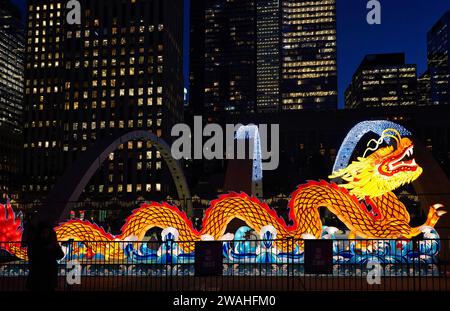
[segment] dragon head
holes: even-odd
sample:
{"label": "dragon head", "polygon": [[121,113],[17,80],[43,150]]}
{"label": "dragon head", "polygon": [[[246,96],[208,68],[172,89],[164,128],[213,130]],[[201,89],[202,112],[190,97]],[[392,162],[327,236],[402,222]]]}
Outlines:
{"label": "dragon head", "polygon": [[[328,178],[341,178],[348,183],[339,186],[347,189],[354,195],[361,200],[367,197],[373,198],[394,190],[401,186],[412,182],[420,176],[423,170],[416,162],[413,156],[414,144],[409,138],[402,138],[396,130],[392,129],[387,129],[382,134],[379,140],[372,140],[368,143],[366,151],[362,157],[360,157],[345,168],[334,173]],[[385,147],[379,147],[387,136],[391,138],[391,142],[396,142]],[[365,155],[370,151],[374,152],[368,156]],[[371,146],[375,141],[375,147]]]}

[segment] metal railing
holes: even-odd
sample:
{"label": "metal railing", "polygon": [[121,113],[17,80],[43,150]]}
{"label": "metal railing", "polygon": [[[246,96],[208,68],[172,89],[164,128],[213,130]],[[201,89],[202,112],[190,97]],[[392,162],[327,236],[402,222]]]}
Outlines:
{"label": "metal railing", "polygon": [[[90,241],[61,243],[67,257],[59,262],[57,291],[194,291],[198,290],[219,291],[263,291],[267,290],[274,291],[448,291],[450,275],[450,240],[350,240],[336,239],[332,240],[332,254],[330,272],[326,274],[314,274],[308,271],[311,265],[302,249],[308,240],[237,240],[221,241],[221,253],[213,256],[221,256],[221,273],[216,275],[200,276],[196,270],[196,260],[206,260],[193,254],[197,242],[189,241],[152,241],[130,242],[116,241],[106,242]],[[3,250],[0,253],[0,291],[25,291],[28,272],[28,263]],[[1,243],[1,248],[11,249],[11,246],[19,246],[20,242]],[[318,262],[327,265],[323,258],[318,258]]]}

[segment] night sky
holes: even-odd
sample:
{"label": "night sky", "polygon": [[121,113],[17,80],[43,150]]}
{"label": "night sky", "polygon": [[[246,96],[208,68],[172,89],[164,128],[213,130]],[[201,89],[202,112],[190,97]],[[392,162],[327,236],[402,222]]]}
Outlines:
{"label": "night sky", "polygon": [[[338,65],[339,87],[339,105],[341,109],[344,105],[344,92],[349,83],[354,72],[366,54],[375,53],[406,52],[406,62],[418,65],[418,75],[426,70],[426,35],[428,31],[434,24],[450,7],[450,0],[381,0],[382,10],[382,24],[369,26],[366,21],[367,10],[366,8],[367,0],[338,0]],[[189,37],[189,14],[186,13],[185,26],[185,47],[188,47]],[[188,48],[185,48],[185,80],[188,81]],[[12,0],[25,10],[26,0]],[[189,0],[185,0],[187,9]]]}
{"label": "night sky", "polygon": [[422,74],[427,68],[427,33],[435,23],[450,7],[450,0],[381,0],[382,10],[382,25],[368,25],[366,21],[366,8],[367,0],[338,0],[338,66],[339,88],[339,106],[344,107],[344,92],[350,81],[354,72],[361,62],[365,54],[397,52],[405,52],[407,63],[418,64],[418,75]]}

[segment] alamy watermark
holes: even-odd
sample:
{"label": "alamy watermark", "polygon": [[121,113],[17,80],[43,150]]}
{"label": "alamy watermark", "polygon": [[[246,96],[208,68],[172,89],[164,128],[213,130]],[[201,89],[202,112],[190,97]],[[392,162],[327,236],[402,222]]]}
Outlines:
{"label": "alamy watermark", "polygon": [[381,4],[379,0],[369,0],[366,7],[369,11],[366,18],[368,24],[371,25],[380,25],[381,23]]}
{"label": "alamy watermark", "polygon": [[81,23],[81,5],[79,1],[75,0],[71,0],[66,3],[66,8],[68,12],[66,16],[66,20],[69,25],[80,25]]}
{"label": "alamy watermark", "polygon": [[82,268],[80,263],[76,260],[72,260],[67,262],[66,267],[66,281],[68,285],[80,285],[81,283],[81,278]]}
{"label": "alamy watermark", "polygon": [[381,281],[382,267],[379,262],[371,261],[367,262],[367,267],[368,271],[366,280],[369,285],[380,285]]}
{"label": "alamy watermark", "polygon": [[[194,130],[187,124],[178,124],[173,127],[171,133],[172,137],[178,137],[173,143],[171,149],[172,157],[177,160],[184,159],[205,159],[210,160],[215,159],[219,160],[228,159],[244,159],[261,160],[262,164],[262,170],[277,170],[279,163],[279,124],[273,124],[269,125],[265,124],[244,126],[241,124],[226,124],[225,130],[218,124],[207,124],[203,128],[203,118],[200,116],[194,116]],[[204,137],[208,139],[203,143]],[[270,136],[270,145],[269,142],[269,134]]]}
{"label": "alamy watermark", "polygon": [[[66,8],[68,12],[66,16],[66,20],[69,25],[81,25],[81,3],[77,0],[69,0],[66,4]],[[381,25],[381,4],[379,0],[369,0],[366,7],[369,11],[366,18],[368,25]]]}

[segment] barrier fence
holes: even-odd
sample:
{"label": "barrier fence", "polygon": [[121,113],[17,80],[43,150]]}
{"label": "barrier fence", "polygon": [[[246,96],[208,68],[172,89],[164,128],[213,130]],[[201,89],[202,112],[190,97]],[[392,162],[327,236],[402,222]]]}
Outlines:
{"label": "barrier fence", "polygon": [[[225,291],[269,291],[448,291],[450,274],[450,240],[443,239],[437,240],[423,239],[419,240],[300,240],[288,239],[284,240],[250,240],[204,241],[200,242],[167,240],[161,241],[126,242],[120,241],[105,242],[91,241],[75,242],[71,241],[60,243],[66,255],[59,263],[57,291],[188,291],[192,290]],[[0,291],[25,291],[28,272],[28,263],[2,250],[0,254]],[[2,249],[10,249],[20,246],[20,241],[0,244]]]}

